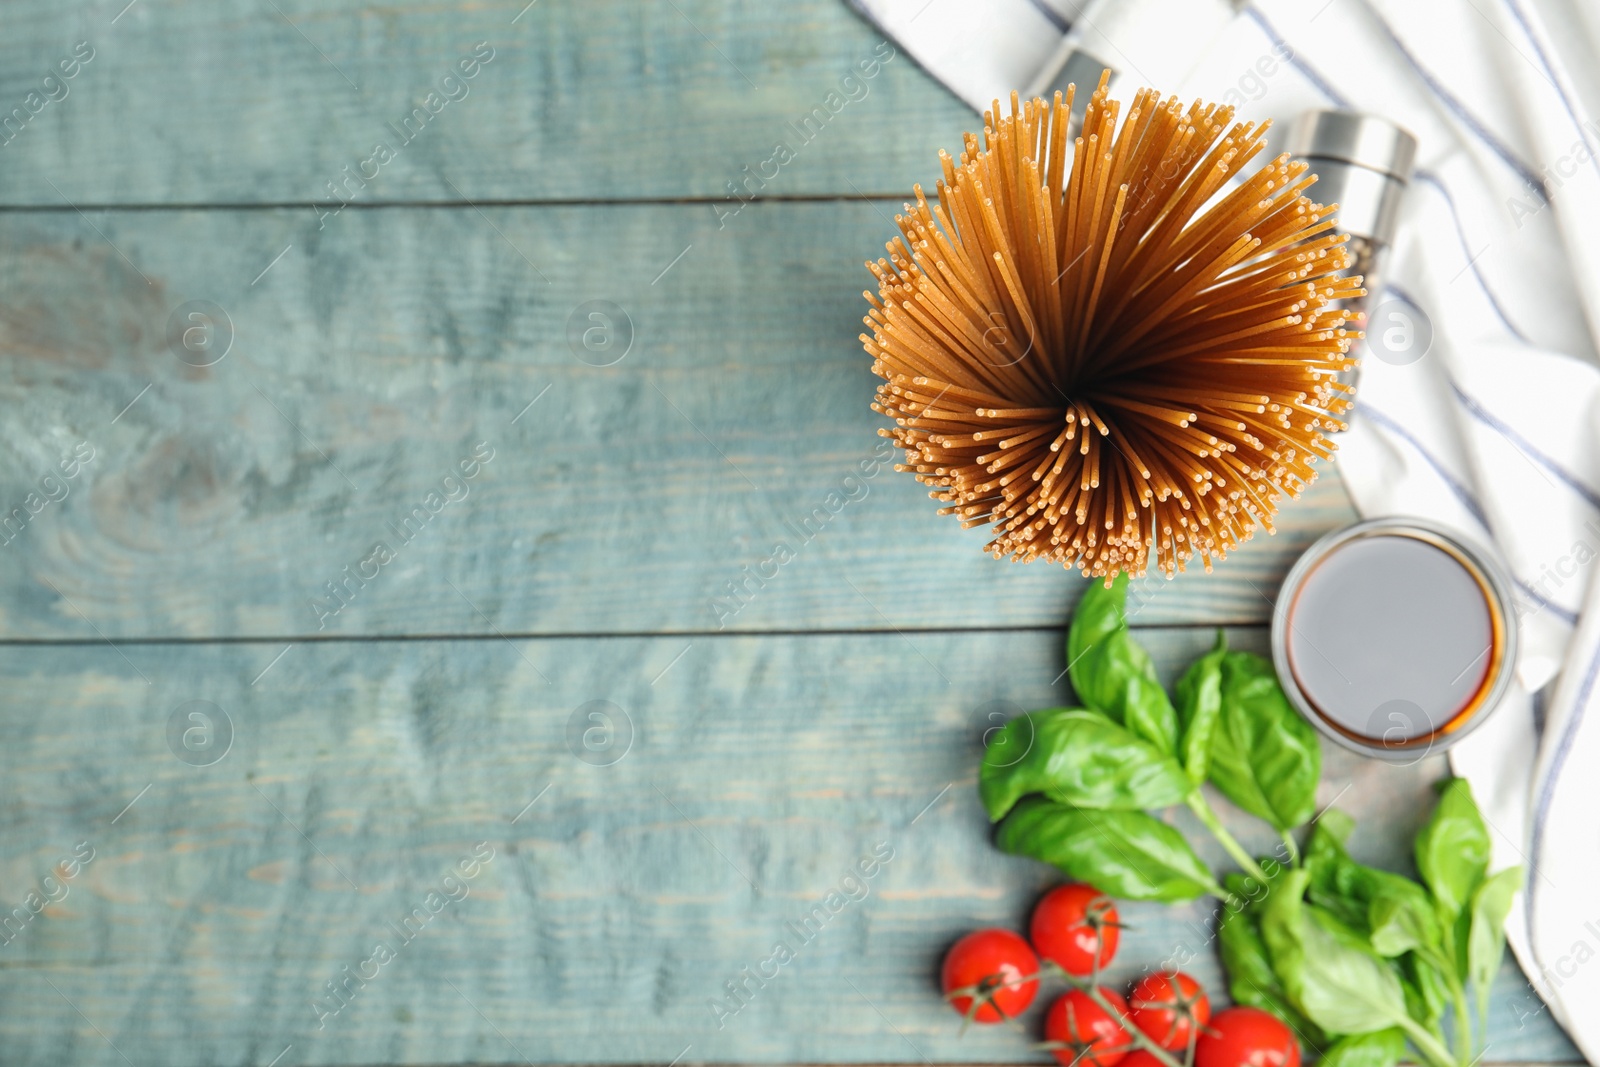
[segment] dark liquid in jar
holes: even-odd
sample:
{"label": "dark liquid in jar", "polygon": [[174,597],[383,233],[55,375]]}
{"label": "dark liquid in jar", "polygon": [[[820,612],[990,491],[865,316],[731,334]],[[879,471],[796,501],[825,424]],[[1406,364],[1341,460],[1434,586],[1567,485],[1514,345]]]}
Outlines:
{"label": "dark liquid in jar", "polygon": [[1449,551],[1418,537],[1390,534],[1357,538],[1334,549],[1308,574],[1291,605],[1286,643],[1294,680],[1323,719],[1349,736],[1387,746],[1412,744],[1462,725],[1475,711],[1500,660],[1503,625],[1477,572]]}

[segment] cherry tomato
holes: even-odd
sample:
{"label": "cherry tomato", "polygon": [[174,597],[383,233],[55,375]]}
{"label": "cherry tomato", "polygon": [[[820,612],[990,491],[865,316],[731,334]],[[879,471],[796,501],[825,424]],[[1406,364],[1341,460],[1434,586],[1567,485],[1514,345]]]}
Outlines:
{"label": "cherry tomato", "polygon": [[976,931],[960,939],[945,956],[941,972],[942,989],[953,1008],[967,1017],[976,999],[981,1004],[970,1017],[980,1023],[994,1023],[1017,1016],[1031,1004],[1037,991],[1038,959],[1026,941],[1012,931],[995,928]]}
{"label": "cherry tomato", "polygon": [[1299,1067],[1301,1060],[1299,1047],[1294,1034],[1286,1024],[1267,1012],[1248,1007],[1233,1007],[1217,1013],[1203,1029],[1196,1045],[1196,1067]]}
{"label": "cherry tomato", "polygon": [[1168,1067],[1152,1053],[1142,1048],[1135,1048],[1119,1061],[1116,1067]]}
{"label": "cherry tomato", "polygon": [[1125,1060],[1132,1040],[1123,1024],[1128,1004],[1119,994],[1105,986],[1098,990],[1118,1011],[1115,1017],[1096,1004],[1086,992],[1074,989],[1056,1000],[1049,1010],[1045,1022],[1045,1039],[1063,1046],[1050,1050],[1061,1064],[1082,1067],[1115,1067]]}
{"label": "cherry tomato", "polygon": [[1208,997],[1193,978],[1182,972],[1148,974],[1134,986],[1129,995],[1130,1010],[1129,1019],[1146,1036],[1167,1050],[1186,1049],[1193,1033],[1205,1026],[1211,1015]]}
{"label": "cherry tomato", "polygon": [[1029,937],[1039,955],[1056,963],[1070,974],[1084,976],[1095,973],[1097,956],[1100,970],[1110,963],[1116,952],[1119,936],[1118,912],[1110,899],[1091,886],[1079,882],[1056,887],[1040,899],[1033,912]]}

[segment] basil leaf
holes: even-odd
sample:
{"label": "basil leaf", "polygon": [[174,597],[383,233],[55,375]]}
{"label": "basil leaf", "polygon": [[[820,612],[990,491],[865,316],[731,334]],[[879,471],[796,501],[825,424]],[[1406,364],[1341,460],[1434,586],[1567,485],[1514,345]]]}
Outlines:
{"label": "basil leaf", "polygon": [[1076,607],[1068,632],[1066,652],[1071,680],[1079,699],[1090,707],[1104,711],[1119,721],[1121,704],[1126,688],[1126,678],[1133,674],[1153,674],[1153,666],[1143,648],[1130,642],[1113,657],[1106,656],[1107,643],[1127,632],[1124,610],[1127,580],[1126,574],[1119,574],[1110,587],[1092,579]]}
{"label": "basil leaf", "polygon": [[[1234,1002],[1270,1012],[1286,1022],[1304,1043],[1319,1049],[1326,1041],[1326,1036],[1291,1004],[1277,977],[1258,927],[1253,905],[1237,909],[1226,904],[1218,921],[1217,933],[1221,958],[1229,979],[1229,992]],[[1230,882],[1229,889],[1238,892]]]}
{"label": "basil leaf", "polygon": [[1347,814],[1331,808],[1319,819],[1307,841],[1305,853],[1309,898],[1345,927],[1370,940],[1371,947],[1384,957],[1398,957],[1411,950],[1420,950],[1433,961],[1446,960],[1442,927],[1431,897],[1421,885],[1404,876],[1359,864],[1349,857],[1343,846],[1354,824]]}
{"label": "basil leaf", "polygon": [[1372,946],[1383,957],[1397,957],[1410,950],[1417,950],[1433,959],[1443,959],[1443,936],[1433,901],[1423,887],[1405,877],[1371,869],[1369,905],[1367,916]]}
{"label": "basil leaf", "polygon": [[1473,897],[1467,947],[1468,974],[1476,990],[1480,1017],[1487,1015],[1491,985],[1503,958],[1505,943],[1504,926],[1515,895],[1522,885],[1523,875],[1521,867],[1512,867],[1501,871],[1484,881]]}
{"label": "basil leaf", "polygon": [[1068,634],[1066,651],[1070,678],[1078,697],[1090,708],[1100,710],[1164,752],[1175,752],[1178,731],[1176,713],[1159,683],[1148,653],[1131,636],[1124,613],[1128,581],[1126,573],[1120,573],[1110,587],[1093,580],[1077,605]]}
{"label": "basil leaf", "polygon": [[1175,685],[1177,710],[1182,728],[1179,755],[1189,779],[1197,786],[1205,781],[1210,767],[1212,739],[1221,716],[1221,662],[1227,650],[1225,634],[1219,628],[1213,650],[1194,662]]}
{"label": "basil leaf", "polygon": [[1302,898],[1310,877],[1303,869],[1288,872],[1261,904],[1261,930],[1281,983],[1293,1003],[1314,1023],[1333,1034],[1363,1034],[1408,1022],[1403,986],[1385,961],[1363,950]]}
{"label": "basil leaf", "polygon": [[1130,810],[1166,807],[1182,800],[1192,787],[1178,762],[1096,711],[1057,708],[1031,712],[1006,722],[986,751],[979,778],[980,795],[992,821],[998,821],[1026,794],[1042,792],[1060,802],[1084,808]]}
{"label": "basil leaf", "polygon": [[1313,836],[1342,848],[1352,834],[1356,824],[1354,818],[1341,809],[1328,807],[1318,819],[1313,828]]}
{"label": "basil leaf", "polygon": [[1399,1028],[1390,1028],[1364,1034],[1347,1036],[1339,1039],[1325,1051],[1319,1063],[1319,1067],[1394,1067],[1405,1053],[1405,1035]]}
{"label": "basil leaf", "polygon": [[1111,897],[1170,902],[1194,899],[1207,893],[1225,895],[1179,831],[1142,811],[1099,811],[1075,808],[1040,798],[1030,798],[1017,805],[1000,825],[995,843],[1003,850],[1053,864],[1073,879],[1091,884]]}
{"label": "basil leaf", "polygon": [[1251,996],[1257,994],[1282,994],[1282,989],[1253,916],[1247,907],[1235,908],[1228,904],[1219,916],[1217,930],[1221,958],[1229,977],[1231,994],[1236,1001],[1249,1004]]}
{"label": "basil leaf", "polygon": [[1262,896],[1281,880],[1283,874],[1292,869],[1285,866],[1271,856],[1259,857],[1258,862],[1266,876],[1265,882],[1252,875],[1239,871],[1231,871],[1224,875],[1223,886],[1236,897],[1249,904],[1257,904]]}
{"label": "basil leaf", "polygon": [[1411,1015],[1426,1025],[1431,1026],[1442,1018],[1451,998],[1449,987],[1441,971],[1431,963],[1413,953],[1404,957],[1403,964],[1407,974],[1408,1009]]}
{"label": "basil leaf", "polygon": [[1344,843],[1353,831],[1355,823],[1351,816],[1337,808],[1327,808],[1313,825],[1304,847],[1303,864],[1309,875],[1310,892],[1340,892],[1341,869],[1351,862],[1344,848]]}
{"label": "basil leaf", "polygon": [[1414,845],[1417,868],[1433,894],[1445,923],[1453,922],[1470,903],[1487,870],[1490,851],[1488,832],[1465,779],[1455,778],[1445,784],[1432,816],[1417,834]]}
{"label": "basil leaf", "polygon": [[1365,886],[1364,868],[1350,859],[1343,846],[1355,825],[1352,818],[1338,809],[1329,809],[1317,820],[1307,841],[1304,854],[1304,866],[1309,875],[1309,898],[1354,929],[1363,929],[1367,926],[1370,895],[1362,892]]}
{"label": "basil leaf", "polygon": [[[1165,690],[1158,680],[1135,673],[1127,678],[1122,705],[1122,718],[1128,730],[1149,742],[1163,753],[1176,753],[1178,740],[1178,724],[1176,712]],[[1126,638],[1126,644],[1133,645],[1132,638]]]}
{"label": "basil leaf", "polygon": [[1332,1032],[1351,1034],[1366,1033],[1408,1021],[1404,992],[1397,976],[1384,962],[1340,938],[1314,919],[1303,924],[1303,942],[1307,963],[1299,997],[1301,1007],[1311,1019]]}
{"label": "basil leaf", "polygon": [[1280,882],[1276,890],[1269,893],[1258,903],[1259,927],[1276,975],[1285,992],[1298,1003],[1300,988],[1303,984],[1305,966],[1303,940],[1300,932],[1303,925],[1303,896],[1310,875],[1300,870],[1289,872]]}
{"label": "basil leaf", "polygon": [[1284,832],[1305,823],[1313,813],[1321,765],[1321,750],[1316,731],[1289,704],[1268,661],[1247,652],[1226,652],[1221,661],[1221,704],[1219,720],[1211,748],[1210,780],[1229,800]]}

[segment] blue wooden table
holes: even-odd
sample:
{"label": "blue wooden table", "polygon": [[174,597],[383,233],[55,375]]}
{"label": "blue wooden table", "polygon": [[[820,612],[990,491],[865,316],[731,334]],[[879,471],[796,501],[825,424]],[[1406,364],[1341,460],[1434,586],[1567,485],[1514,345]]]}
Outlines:
{"label": "blue wooden table", "polygon": [[[0,21],[0,504],[7,514],[0,582],[0,901],[21,910],[0,942],[0,1060],[7,1064],[744,1063],[1041,1062],[1018,1033],[959,1031],[932,986],[939,953],[969,927],[1020,922],[1050,871],[994,851],[972,785],[990,716],[1068,700],[1059,637],[1080,584],[1065,572],[996,563],[881,459],[868,362],[856,340],[867,272],[901,201],[976,118],[834,0],[758,5],[605,1],[12,0]],[[1159,588],[1135,620],[1167,678],[1226,625],[1235,644],[1260,649],[1275,588],[1299,550],[1353,515],[1334,473],[1222,569]],[[1356,853],[1403,864],[1410,809],[1442,764],[1393,769],[1329,752],[1325,796],[1366,820]],[[1207,909],[1131,906],[1117,978],[1188,946],[1213,984]],[[1509,963],[1494,1008],[1493,1063],[1577,1060]],[[744,979],[864,856],[891,857],[763,986]],[[775,178],[746,183],[782,142],[793,151]],[[764,567],[781,540],[794,558]]]}

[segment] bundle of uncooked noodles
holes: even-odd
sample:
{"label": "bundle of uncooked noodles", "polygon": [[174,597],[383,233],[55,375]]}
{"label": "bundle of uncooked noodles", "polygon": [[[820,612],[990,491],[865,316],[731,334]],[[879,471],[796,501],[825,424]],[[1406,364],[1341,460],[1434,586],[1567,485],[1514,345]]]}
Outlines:
{"label": "bundle of uncooked noodles", "polygon": [[985,113],[982,145],[969,133],[958,161],[943,152],[935,205],[917,188],[884,259],[868,264],[880,283],[861,338],[881,379],[873,409],[896,420],[888,434],[905,450],[904,463],[964,525],[993,524],[995,558],[1056,561],[1095,576],[1144,575],[1151,561],[1169,577],[1198,552],[1206,567],[1271,522],[1282,492],[1296,497],[1315,478],[1314,460],[1330,458],[1351,389],[1336,377],[1355,366],[1342,302],[1365,294],[1359,278],[1340,275],[1352,262],[1329,209],[1300,194],[1313,180],[1305,164],[1282,155],[1230,188],[1228,184],[1263,147],[1266,124],[1232,123],[1234,109],[1137,92],[1122,124],[1102,80],[1085,111],[1081,137],[1067,140],[1073,92]]}

